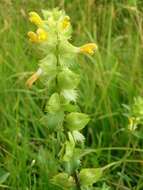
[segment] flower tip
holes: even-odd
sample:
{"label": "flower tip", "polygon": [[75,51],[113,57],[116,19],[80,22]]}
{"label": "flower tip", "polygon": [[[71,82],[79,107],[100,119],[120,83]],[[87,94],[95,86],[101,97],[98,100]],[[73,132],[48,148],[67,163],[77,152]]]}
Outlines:
{"label": "flower tip", "polygon": [[89,43],[87,44],[86,44],[80,47],[80,51],[81,53],[85,53],[88,54],[93,55],[98,48],[96,44],[94,43]]}
{"label": "flower tip", "polygon": [[70,26],[70,17],[68,16],[66,16],[62,22],[62,27],[64,30]]}
{"label": "flower tip", "polygon": [[38,71],[33,74],[26,82],[27,83],[25,83],[28,88],[31,88],[34,82],[36,82],[42,73],[42,69],[40,68],[39,67]]}
{"label": "flower tip", "polygon": [[43,24],[43,21],[39,15],[35,12],[29,12],[29,18],[30,22],[34,23],[35,25],[40,26]]}
{"label": "flower tip", "polygon": [[33,84],[38,78],[35,72],[26,82],[27,83],[25,83],[28,88],[31,88]]}
{"label": "flower tip", "polygon": [[38,42],[38,38],[36,34],[37,33],[35,33],[31,31],[30,30],[27,34],[28,38],[29,36],[29,41],[34,43]]}
{"label": "flower tip", "polygon": [[41,28],[38,28],[37,32],[36,32],[38,36],[40,42],[41,41],[42,43],[42,41],[46,41],[48,37],[48,35],[46,31]]}
{"label": "flower tip", "polygon": [[30,41],[34,43],[38,43],[43,42],[47,40],[48,36],[47,32],[41,28],[37,28],[39,29],[35,32],[37,33],[31,31],[30,30],[27,34],[29,38]]}

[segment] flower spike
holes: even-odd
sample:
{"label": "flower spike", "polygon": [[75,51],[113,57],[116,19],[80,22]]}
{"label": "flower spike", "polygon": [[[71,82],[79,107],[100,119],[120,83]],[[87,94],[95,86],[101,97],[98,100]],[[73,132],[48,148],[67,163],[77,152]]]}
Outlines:
{"label": "flower spike", "polygon": [[67,16],[65,12],[56,8],[52,10],[42,10],[43,17],[41,18],[36,12],[32,12],[29,14],[31,22],[35,24],[37,28],[36,32],[28,32],[29,39],[31,42],[38,43],[40,51],[44,57],[39,61],[39,69],[27,80],[26,85],[30,88],[32,87],[33,83],[37,81],[42,74],[46,88],[49,91],[47,95],[48,95],[46,102],[44,100],[44,104],[43,116],[41,119],[42,124],[47,126],[47,132],[56,134],[54,138],[53,137],[54,142],[57,135],[59,142],[59,148],[62,147],[58,154],[55,158],[60,160],[57,162],[62,165],[57,167],[63,169],[62,173],[58,174],[53,177],[51,181],[55,183],[54,185],[60,186],[64,189],[79,189],[81,184],[81,189],[88,186],[92,186],[92,182],[97,182],[94,180],[85,180],[89,183],[83,185],[83,187],[81,183],[77,184],[77,180],[79,175],[79,182],[84,181],[88,174],[90,175],[89,178],[96,178],[96,175],[98,175],[95,170],[91,169],[84,169],[87,171],[78,173],[81,167],[80,157],[81,152],[82,154],[85,138],[80,131],[88,124],[90,120],[90,116],[86,114],[81,112],[79,106],[76,102],[79,95],[78,91],[78,87],[80,80],[79,68],[72,66],[72,65],[77,63],[77,54],[82,53],[92,55],[97,49],[97,45],[94,43],[89,43],[79,47],[74,46],[69,41],[71,37],[72,29],[69,16]]}

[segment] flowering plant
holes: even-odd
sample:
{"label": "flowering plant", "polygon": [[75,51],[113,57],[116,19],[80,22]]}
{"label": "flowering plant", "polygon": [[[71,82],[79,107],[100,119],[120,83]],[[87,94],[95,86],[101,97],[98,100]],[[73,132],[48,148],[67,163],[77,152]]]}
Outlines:
{"label": "flowering plant", "polygon": [[60,150],[58,155],[57,155],[61,165],[62,165],[62,171],[51,178],[51,183],[65,190],[86,189],[92,189],[92,184],[96,182],[100,177],[102,173],[102,169],[96,168],[89,168],[81,169],[80,156],[84,142],[84,137],[81,131],[88,123],[90,119],[88,115],[80,112],[80,108],[78,107],[76,103],[78,95],[77,88],[80,81],[80,75],[73,71],[73,66],[75,63],[76,58],[78,54],[86,54],[93,55],[97,49],[97,45],[94,43],[89,43],[80,47],[76,47],[72,45],[69,41],[71,37],[72,29],[69,16],[66,15],[65,12],[57,9],[53,9],[52,11],[46,10],[42,10],[43,19],[35,12],[30,12],[29,16],[29,20],[38,27],[37,32],[29,31],[28,34],[30,42],[38,44],[40,49],[42,50],[45,56],[39,63],[39,67],[37,71],[28,79],[26,83],[28,87],[31,87],[34,82],[40,77],[42,77],[47,88],[52,89],[50,92],[50,96],[46,104],[45,109],[46,115],[45,113],[42,119],[46,119],[47,123],[46,124],[52,133],[60,134]]}

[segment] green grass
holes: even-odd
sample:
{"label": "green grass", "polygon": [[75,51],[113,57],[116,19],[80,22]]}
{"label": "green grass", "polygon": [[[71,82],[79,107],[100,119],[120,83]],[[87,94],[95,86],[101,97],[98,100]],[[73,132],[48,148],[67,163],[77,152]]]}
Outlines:
{"label": "green grass", "polygon": [[[4,183],[0,183],[0,189],[25,190],[53,190],[49,182],[49,178],[57,169],[57,163],[54,162],[54,157],[56,152],[55,148],[56,142],[52,143],[47,134],[47,129],[39,121],[42,115],[43,106],[47,97],[47,89],[42,90],[43,87],[41,81],[30,90],[26,88],[25,83],[31,72],[37,69],[38,60],[41,56],[37,50],[28,42],[27,33],[32,27],[27,18],[27,13],[32,10],[36,10],[40,13],[40,9],[58,7],[64,8],[71,18],[73,26],[73,41],[75,45],[81,45],[85,42],[95,41],[98,45],[99,49],[97,53],[94,57],[89,57],[79,58],[79,62],[81,66],[81,74],[82,78],[80,86],[80,94],[79,103],[83,112],[90,114],[92,120],[83,132],[86,136],[86,146],[98,151],[90,154],[83,159],[82,164],[86,167],[100,167],[115,161],[123,160],[121,164],[111,168],[106,171],[103,180],[96,184],[100,190],[104,181],[113,190],[143,190],[143,144],[142,140],[135,137],[126,130],[128,122],[126,117],[123,114],[125,111],[122,104],[132,104],[134,96],[143,96],[143,4],[142,0],[48,0],[50,1],[42,0],[38,1],[30,0],[0,0],[0,89],[0,182],[3,173],[8,172],[9,176]],[[49,150],[54,151],[52,156]]]}

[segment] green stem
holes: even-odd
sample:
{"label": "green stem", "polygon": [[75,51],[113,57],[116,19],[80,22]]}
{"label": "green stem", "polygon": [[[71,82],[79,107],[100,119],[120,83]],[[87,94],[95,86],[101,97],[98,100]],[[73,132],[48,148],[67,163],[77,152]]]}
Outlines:
{"label": "green stem", "polygon": [[[57,32],[57,41],[55,53],[57,61],[57,70],[59,66],[59,37]],[[58,85],[57,74],[56,77],[55,81],[56,80],[57,91],[60,91],[58,89]]]}
{"label": "green stem", "polygon": [[73,176],[75,180],[76,185],[78,190],[81,190],[81,187],[79,178],[76,171],[74,171]]}

